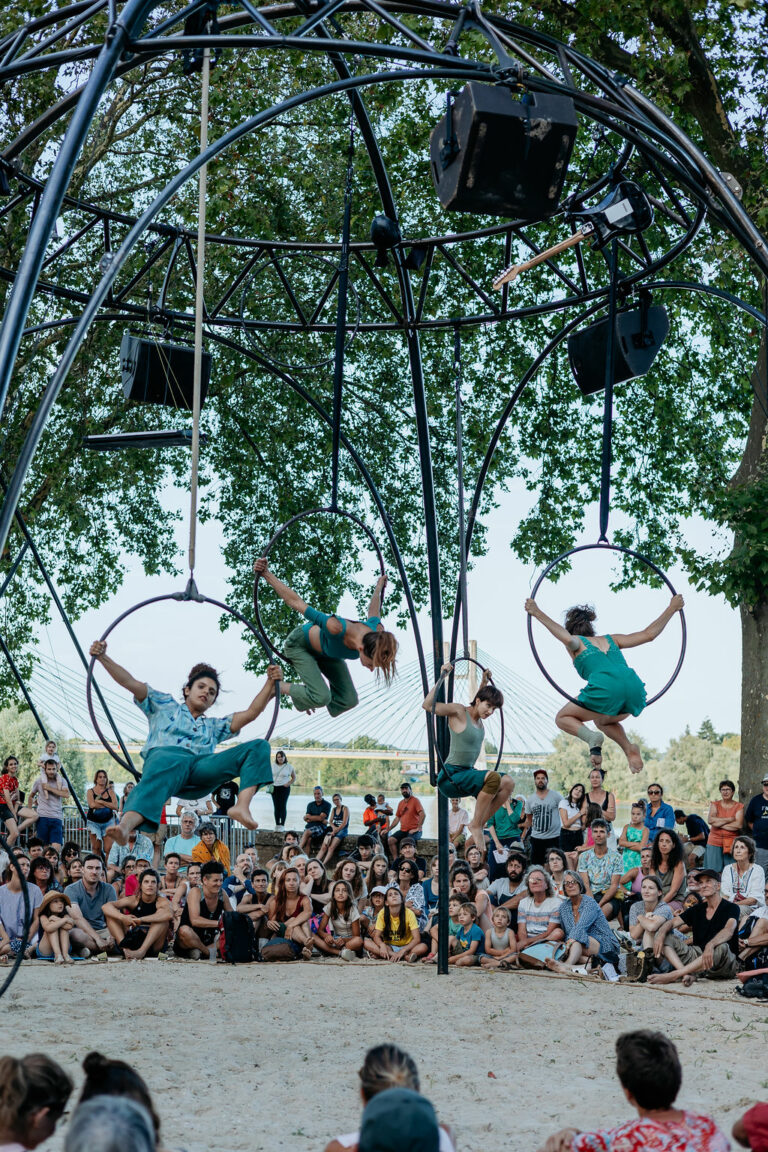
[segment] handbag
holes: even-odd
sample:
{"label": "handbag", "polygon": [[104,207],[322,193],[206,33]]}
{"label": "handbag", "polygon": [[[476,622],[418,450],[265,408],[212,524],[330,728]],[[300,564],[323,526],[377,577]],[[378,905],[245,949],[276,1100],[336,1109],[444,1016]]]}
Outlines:
{"label": "handbag", "polygon": [[87,819],[95,823],[102,824],[108,823],[114,815],[113,810],[106,808],[95,808],[89,807],[87,810]]}

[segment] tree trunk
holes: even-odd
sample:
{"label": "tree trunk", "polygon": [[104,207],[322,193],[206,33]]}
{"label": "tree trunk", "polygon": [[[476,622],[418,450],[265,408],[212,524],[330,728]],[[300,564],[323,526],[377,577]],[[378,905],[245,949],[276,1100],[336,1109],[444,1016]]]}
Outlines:
{"label": "tree trunk", "polygon": [[[746,802],[753,796],[761,792],[760,781],[768,769],[768,589],[764,583],[755,581],[751,597],[755,603],[747,603],[747,595],[743,596],[740,603],[742,655],[741,745],[739,779],[739,798]],[[763,332],[758,360],[752,376],[754,395],[749,431],[743,457],[731,483],[732,489],[753,484],[757,487],[766,472],[766,437],[768,430],[768,381],[766,377],[766,336]],[[734,553],[738,553],[743,544],[737,529],[734,541]],[[762,303],[768,302],[768,297],[764,291]],[[755,587],[761,588],[759,594],[755,594]]]}
{"label": "tree trunk", "polygon": [[739,798],[746,803],[752,797],[761,793],[760,781],[768,770],[768,606],[764,603],[757,608],[740,605],[742,644],[741,746],[739,780]]}

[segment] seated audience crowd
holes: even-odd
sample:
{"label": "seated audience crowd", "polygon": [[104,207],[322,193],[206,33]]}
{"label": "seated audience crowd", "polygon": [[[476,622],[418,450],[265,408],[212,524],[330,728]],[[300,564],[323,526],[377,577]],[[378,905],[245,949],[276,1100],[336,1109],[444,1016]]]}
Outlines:
{"label": "seated audience crowd", "polygon": [[[0,962],[11,963],[23,947],[26,891],[31,917],[25,956],[63,965],[88,957],[223,959],[368,959],[407,964],[436,962],[439,863],[418,853],[424,812],[408,783],[401,785],[401,802],[393,813],[383,794],[366,796],[366,832],[348,847],[349,810],[338,792],[329,805],[318,786],[306,810],[304,833],[285,831],[281,851],[262,868],[254,844],[232,858],[206,810],[202,824],[193,805],[178,808],[179,831],[165,841],[161,868],[153,867],[154,844],[139,831],[104,857],[93,817],[103,812],[112,820],[113,787],[101,771],[89,796],[88,837],[98,851],[82,851],[76,842],[51,843],[63,830],[51,816],[45,838],[36,835],[35,820],[12,807],[18,798],[14,756],[6,764],[4,794],[15,815],[15,868],[7,858],[0,893]],[[588,784],[573,784],[566,798],[550,789],[546,770],[537,769],[531,796],[511,798],[486,830],[485,853],[466,834],[468,814],[456,801],[451,804],[449,859],[449,965],[493,970],[544,966],[563,974],[592,972],[607,979],[691,984],[697,978],[728,979],[742,971],[768,968],[768,912],[763,847],[768,841],[768,776],[763,782],[764,803],[739,804],[732,781],[723,781],[706,820],[667,805],[657,782],[632,804],[630,822],[615,829],[616,796],[605,788],[602,768],[591,768]],[[40,789],[61,792],[54,746],[41,757]]]}

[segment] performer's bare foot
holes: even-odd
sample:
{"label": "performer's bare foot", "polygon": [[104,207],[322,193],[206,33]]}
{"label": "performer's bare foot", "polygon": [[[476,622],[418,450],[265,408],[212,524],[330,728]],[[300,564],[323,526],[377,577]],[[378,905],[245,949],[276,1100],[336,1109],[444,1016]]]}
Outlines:
{"label": "performer's bare foot", "polygon": [[486,854],[485,841],[482,825],[474,825],[470,824],[468,827],[469,836],[473,839],[476,846],[484,859]]}
{"label": "performer's bare foot", "polygon": [[234,819],[248,829],[255,830],[259,827],[258,822],[251,816],[249,805],[245,804],[241,805],[239,801],[229,809],[227,813],[229,817]]}
{"label": "performer's bare foot", "polygon": [[644,766],[640,750],[638,744],[630,744],[627,754],[628,762],[632,773],[638,773],[642,771]]}
{"label": "performer's bare foot", "polygon": [[559,961],[557,961],[551,958],[547,958],[544,963],[549,970],[562,974],[570,975],[572,974],[572,970],[570,966]]}
{"label": "performer's bare foot", "polygon": [[122,825],[113,825],[105,830],[103,839],[104,851],[104,856],[106,860],[113,843],[124,845],[128,842],[128,832],[122,828]]}

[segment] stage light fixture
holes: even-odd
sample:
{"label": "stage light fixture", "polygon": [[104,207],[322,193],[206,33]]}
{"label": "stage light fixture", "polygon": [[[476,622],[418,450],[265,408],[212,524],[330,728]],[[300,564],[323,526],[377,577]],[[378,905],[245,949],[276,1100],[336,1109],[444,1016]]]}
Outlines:
{"label": "stage light fixture", "polygon": [[377,214],[372,221],[370,237],[377,253],[375,266],[381,268],[387,265],[387,252],[400,244],[402,239],[399,227],[396,221],[383,214]]}
{"label": "stage light fixture", "polygon": [[[615,328],[616,336],[614,361],[613,384],[619,384],[646,374],[650,369],[669,331],[669,321],[666,309],[660,305],[651,305],[649,296],[638,307],[617,312]],[[609,328],[606,317],[568,336],[568,351],[570,366],[579,390],[586,396],[603,390],[605,386]]]}

